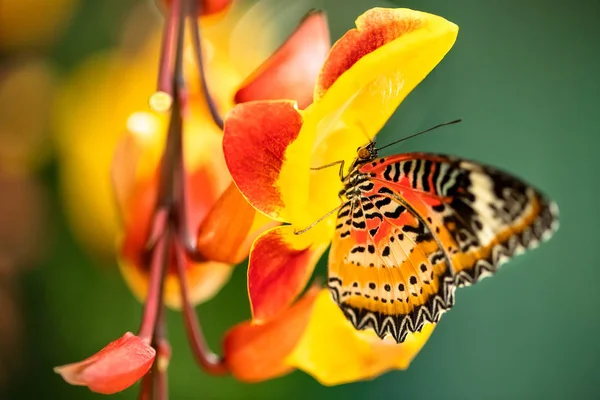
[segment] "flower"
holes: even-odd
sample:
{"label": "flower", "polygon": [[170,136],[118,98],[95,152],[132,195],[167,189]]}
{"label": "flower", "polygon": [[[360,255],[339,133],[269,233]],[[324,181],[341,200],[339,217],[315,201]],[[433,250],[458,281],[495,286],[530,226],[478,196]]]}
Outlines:
{"label": "flower", "polygon": [[[342,187],[336,167],[315,171],[310,170],[343,159],[348,166],[356,156],[356,149],[372,139],[404,98],[442,59],[456,40],[458,26],[440,17],[412,10],[375,8],[364,13],[356,21],[357,28],[349,31],[333,46],[319,74],[312,104],[304,110],[299,110],[295,102],[283,100],[246,103],[235,106],[226,120],[223,146],[228,167],[236,184],[249,202],[260,211],[275,220],[290,224],[272,228],[258,237],[251,249],[248,273],[248,288],[254,325],[249,325],[258,332],[272,326],[279,332],[287,332],[286,321],[289,313],[305,301],[292,305],[311,277],[315,264],[329,244],[334,231],[335,215],[322,218],[339,205],[338,193]],[[346,319],[325,290],[314,300],[307,325],[290,322],[302,334],[297,342],[272,357],[281,364],[305,370],[324,383],[333,384],[369,378],[391,368],[405,368],[427,339],[433,328],[430,324],[420,333],[410,335],[406,342],[398,345],[379,340],[373,332],[357,332]],[[232,370],[243,376],[247,372],[248,357],[231,358]],[[237,343],[235,337],[250,328],[237,327],[228,333],[227,343]],[[270,372],[283,370],[265,368],[264,372],[253,375],[250,380],[267,379]],[[293,232],[310,226],[312,228],[299,236]],[[269,352],[267,346],[247,353]]]}

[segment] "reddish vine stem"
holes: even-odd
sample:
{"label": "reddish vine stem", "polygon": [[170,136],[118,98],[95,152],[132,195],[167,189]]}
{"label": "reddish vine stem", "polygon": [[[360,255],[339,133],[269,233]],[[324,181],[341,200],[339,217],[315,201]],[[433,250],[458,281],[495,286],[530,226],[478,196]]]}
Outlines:
{"label": "reddish vine stem", "polygon": [[149,372],[142,378],[141,385],[140,394],[139,392],[138,400],[152,400],[153,392],[153,372],[154,366],[153,369]]}
{"label": "reddish vine stem", "polygon": [[[187,202],[185,165],[183,151],[183,141],[184,119],[189,107],[183,69],[184,32],[187,20],[191,20],[192,38],[203,88],[212,118],[219,127],[223,126],[222,120],[215,106],[207,86],[204,67],[202,61],[200,32],[196,17],[194,0],[172,0],[164,30],[158,82],[158,90],[169,94],[172,98],[171,115],[164,152],[161,160],[158,182],[158,192],[155,209],[148,235],[145,258],[150,272],[148,291],[139,333],[141,337],[151,340],[152,345],[158,352],[157,361],[161,361],[161,353],[168,349],[164,319],[164,309],[163,290],[166,270],[171,260],[175,261],[180,285],[185,325],[193,352],[198,363],[206,372],[216,375],[226,374],[228,369],[224,359],[211,351],[206,342],[194,309],[190,301],[185,267],[188,259],[196,261],[205,261],[196,248],[195,241],[190,233],[187,218]],[[139,400],[164,400],[168,398],[166,366],[161,366],[160,362],[155,362],[150,373],[146,375],[142,381]]]}
{"label": "reddish vine stem", "polygon": [[196,313],[190,302],[185,271],[185,251],[180,245],[176,245],[176,263],[179,280],[183,306],[184,320],[188,337],[197,362],[205,371],[213,375],[223,375],[228,373],[228,368],[224,358],[213,353],[208,346],[204,336]]}
{"label": "reddish vine stem", "polygon": [[[164,305],[161,306],[158,312],[157,322],[153,340],[153,346],[157,352],[157,362],[154,363],[153,368],[154,378],[153,376],[152,399],[155,400],[168,400],[168,387],[166,367],[160,364],[166,361],[161,358],[164,357],[170,357],[170,353],[165,355],[165,351],[164,346],[168,347],[166,332],[166,326],[164,316]],[[171,235],[167,232],[167,241],[171,240]],[[171,251],[173,250],[171,245]]]}
{"label": "reddish vine stem", "polygon": [[183,22],[180,16],[181,14],[180,1],[174,0],[168,9],[167,21],[165,24],[162,37],[161,52],[160,51],[161,56],[159,64],[158,81],[158,91],[164,92],[172,96],[173,95],[172,86],[172,81],[174,66],[176,41],[179,29],[179,25]]}
{"label": "reddish vine stem", "polygon": [[[204,96],[212,118],[216,125],[222,130],[224,126],[223,120],[211,95],[206,76],[206,72],[203,57],[201,41],[200,28],[197,18],[192,17],[190,26],[192,42],[196,59],[196,63],[198,69]],[[196,7],[202,7],[199,3]]]}
{"label": "reddish vine stem", "polygon": [[150,270],[150,274],[147,294],[142,317],[142,321],[138,333],[140,337],[149,341],[152,339],[156,327],[156,323],[159,311],[162,306],[162,292],[164,280],[164,272],[167,259],[166,243],[162,236],[153,247],[151,251]]}

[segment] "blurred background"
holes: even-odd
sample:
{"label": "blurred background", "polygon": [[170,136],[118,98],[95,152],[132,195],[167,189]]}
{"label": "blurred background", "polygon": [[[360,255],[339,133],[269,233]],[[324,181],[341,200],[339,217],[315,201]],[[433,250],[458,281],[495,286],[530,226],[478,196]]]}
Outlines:
{"label": "blurred background", "polygon": [[[262,0],[259,6],[251,7],[241,23],[274,28],[276,41],[253,35],[253,42],[273,50],[308,9],[315,7],[327,10],[333,41],[351,27],[356,16],[372,6],[408,7],[440,15],[460,25],[459,39],[450,54],[403,103],[378,138],[383,143],[454,118],[464,118],[460,125],[406,142],[392,151],[431,151],[458,155],[501,167],[536,185],[559,203],[562,227],[551,241],[508,264],[494,278],[458,292],[456,307],[444,317],[428,343],[407,371],[391,372],[375,380],[327,388],[300,371],[267,383],[250,385],[205,375],[196,367],[188,348],[179,313],[168,312],[168,324],[173,353],[169,373],[171,399],[321,398],[524,399],[600,398],[600,389],[595,380],[600,373],[600,261],[598,255],[599,129],[600,53],[596,32],[600,22],[600,2],[589,0],[486,0],[322,1]],[[51,367],[85,358],[127,330],[136,331],[142,308],[125,286],[115,263],[114,247],[118,227],[110,194],[108,171],[112,148],[125,126],[127,115],[147,101],[147,82],[155,82],[156,47],[161,18],[152,0],[0,0],[0,399],[102,398],[84,388],[68,386]],[[213,300],[198,307],[210,344],[218,350],[222,333],[233,324],[249,317],[244,265],[237,267],[230,283]],[[231,49],[247,50],[246,36],[239,34],[230,37]],[[116,395],[114,399],[136,399],[136,387]]]}

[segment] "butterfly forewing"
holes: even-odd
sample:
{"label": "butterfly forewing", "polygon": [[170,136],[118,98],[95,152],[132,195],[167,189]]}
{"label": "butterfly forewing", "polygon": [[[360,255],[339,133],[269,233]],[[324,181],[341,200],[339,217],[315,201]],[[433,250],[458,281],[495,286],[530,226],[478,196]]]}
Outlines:
{"label": "butterfly forewing", "polygon": [[485,276],[493,274],[502,262],[549,237],[557,227],[556,206],[533,188],[504,172],[472,162],[439,155],[413,153],[377,159],[355,169],[346,180],[346,202],[339,211],[335,238],[330,252],[329,267],[329,283],[333,296],[351,322],[359,329],[372,328],[381,338],[389,334],[401,343],[409,332],[419,331],[426,322],[436,323],[443,312],[454,305],[454,288],[473,283]]}

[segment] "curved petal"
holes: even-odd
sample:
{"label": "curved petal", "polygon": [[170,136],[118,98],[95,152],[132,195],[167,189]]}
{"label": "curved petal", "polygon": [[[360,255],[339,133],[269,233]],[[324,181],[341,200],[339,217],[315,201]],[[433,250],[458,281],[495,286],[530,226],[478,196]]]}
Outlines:
{"label": "curved petal", "polygon": [[368,11],[357,19],[357,29],[349,31],[333,47],[323,67],[316,90],[315,101],[306,111],[301,131],[296,140],[288,146],[277,185],[284,188],[294,183],[294,191],[281,190],[281,200],[291,221],[301,220],[307,209],[312,211],[309,220],[323,214],[338,204],[337,193],[341,188],[335,167],[306,174],[299,179],[297,171],[304,171],[340,160],[345,160],[348,167],[356,156],[356,149],[372,139],[406,96],[442,59],[452,46],[457,36],[458,26],[440,17],[407,9],[385,9],[377,8]]}
{"label": "curved petal", "polygon": [[156,356],[156,350],[150,346],[149,341],[128,332],[123,337],[110,343],[97,353],[81,362],[56,367],[54,371],[59,374],[69,383],[73,385],[86,386],[92,391],[104,394],[111,394],[119,392],[131,386],[145,375],[152,365]]}
{"label": "curved petal", "polygon": [[264,101],[239,104],[229,113],[225,122],[223,142],[223,148],[227,166],[236,184],[242,193],[255,208],[276,220],[285,221],[284,206],[281,196],[281,188],[276,185],[287,148],[296,139],[302,124],[302,118],[293,101]]}
{"label": "curved petal", "polygon": [[303,109],[312,102],[315,84],[323,63],[328,53],[330,46],[329,32],[326,15],[320,11],[315,11],[308,14],[301,22],[296,30],[278,50],[243,83],[241,88],[235,95],[236,103],[258,100],[293,99],[298,102],[299,108]]}
{"label": "curved petal", "polygon": [[197,248],[204,257],[211,260],[232,263],[239,263],[248,255],[249,246],[242,246],[248,235],[255,219],[256,211],[243,197],[235,185],[231,183],[228,189],[224,192],[203,221],[198,230],[197,241]]}
{"label": "curved petal", "polygon": [[308,232],[301,235],[294,234],[294,227],[287,225],[274,228],[259,236],[251,248],[248,270],[248,288],[250,303],[253,315],[253,321],[257,323],[264,323],[279,315],[288,308],[305,287],[311,275],[318,260],[328,245],[327,238],[324,242],[318,230]]}
{"label": "curved petal", "polygon": [[425,343],[434,329],[434,325],[430,324],[426,325],[422,332],[412,334],[401,344],[397,344],[392,338],[380,339],[372,331],[357,331],[345,317],[342,312],[332,299],[328,289],[322,289],[315,303],[310,321],[302,338],[287,360],[289,364],[310,374],[324,385],[334,385],[361,380],[370,379],[392,369],[406,369]]}
{"label": "curved petal", "polygon": [[[110,165],[110,173],[116,204],[122,221],[126,225],[130,224],[131,216],[130,203],[140,179],[148,181],[148,175],[153,175],[156,169],[157,161],[163,146],[164,136],[162,132],[165,126],[165,120],[159,115],[148,112],[134,112],[127,118],[127,131],[117,143],[114,149],[112,161]],[[156,181],[151,184],[156,185]]]}
{"label": "curved petal", "polygon": [[313,305],[319,291],[316,287],[311,289],[297,302],[278,318],[262,325],[255,325],[250,320],[237,325],[228,331],[225,337],[223,346],[225,358],[232,373],[238,380],[249,382],[256,382],[271,379],[285,374],[291,371],[292,367],[285,363],[285,359],[292,351],[301,337],[310,318]]}

